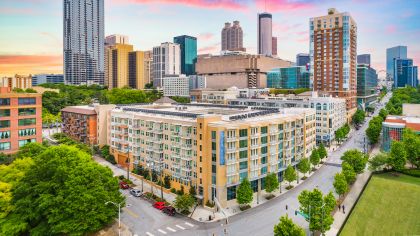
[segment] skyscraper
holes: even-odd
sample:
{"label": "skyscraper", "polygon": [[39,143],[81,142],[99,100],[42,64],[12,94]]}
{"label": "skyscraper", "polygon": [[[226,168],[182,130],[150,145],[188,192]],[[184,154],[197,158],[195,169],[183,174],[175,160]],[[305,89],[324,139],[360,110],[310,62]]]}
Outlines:
{"label": "skyscraper", "polygon": [[272,54],[273,56],[277,56],[277,37],[272,37]]}
{"label": "skyscraper", "polygon": [[357,64],[363,64],[370,65],[371,63],[371,55],[369,54],[359,54],[361,55],[357,55]]}
{"label": "skyscraper", "polygon": [[121,88],[129,85],[129,53],[133,51],[133,45],[128,44],[128,37],[121,35],[113,35],[106,37],[105,42],[107,42],[105,49],[105,85],[107,85],[109,89],[116,88]]}
{"label": "skyscraper", "polygon": [[190,75],[195,74],[195,64],[197,60],[197,40],[195,37],[184,35],[180,36],[174,37],[174,43],[176,43],[180,45],[181,57],[181,73],[186,75]]}
{"label": "skyscraper", "polygon": [[266,55],[267,56],[271,56],[272,54],[272,15],[269,13],[261,13],[259,14],[258,15],[258,54]]}
{"label": "skyscraper", "polygon": [[296,55],[296,66],[308,66],[306,65],[310,63],[310,58],[309,54],[305,53],[300,53]]}
{"label": "skyscraper", "polygon": [[377,96],[378,76],[375,69],[374,69],[367,63],[359,63],[357,66],[357,98],[358,108],[363,110],[371,104],[377,101]]}
{"label": "skyscraper", "polygon": [[342,97],[346,99],[349,118],[354,113],[356,108],[357,82],[356,51],[357,53],[357,27],[356,23],[348,12],[340,13],[333,8],[328,10],[328,15],[312,18],[310,20],[310,68],[313,79],[313,86],[314,90],[327,92],[333,96]]}
{"label": "skyscraper", "polygon": [[246,51],[246,50],[243,46],[243,31],[240,25],[239,21],[234,21],[232,26],[232,24],[226,21],[225,26],[222,30],[221,35],[222,47],[222,51]]}
{"label": "skyscraper", "polygon": [[104,32],[104,0],[63,0],[63,7],[64,11],[63,18],[63,41],[64,69],[64,77],[67,84],[79,85],[82,84],[104,84]]}
{"label": "skyscraper", "polygon": [[181,71],[181,64],[180,45],[175,43],[165,42],[159,46],[153,47],[153,60],[152,64],[153,70],[153,85],[156,87],[163,87],[162,81],[165,76],[170,75],[179,75]]}
{"label": "skyscraper", "polygon": [[395,46],[397,47],[388,48],[386,52],[386,65],[387,77],[389,77],[392,81],[394,74],[394,59],[407,59],[407,46]]}
{"label": "skyscraper", "polygon": [[132,88],[140,89],[144,89],[146,84],[150,82],[150,64],[151,62],[150,51],[131,51],[133,52],[129,52],[128,57],[129,69],[128,82],[128,86]]}
{"label": "skyscraper", "polygon": [[413,60],[411,59],[400,59],[396,58],[395,60],[394,58],[394,67],[393,71],[394,71],[393,77],[394,81],[393,86],[395,88],[409,86],[416,87],[419,85],[418,76],[418,67],[413,65]]}

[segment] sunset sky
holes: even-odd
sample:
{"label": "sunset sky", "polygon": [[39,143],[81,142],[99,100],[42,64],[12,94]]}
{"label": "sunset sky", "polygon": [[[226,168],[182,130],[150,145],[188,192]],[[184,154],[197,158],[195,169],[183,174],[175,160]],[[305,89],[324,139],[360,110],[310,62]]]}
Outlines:
{"label": "sunset sky", "polygon": [[[220,49],[220,32],[225,22],[239,20],[244,32],[244,45],[249,53],[255,53],[257,44],[257,13],[266,10],[273,14],[273,35],[278,37],[278,53],[280,58],[294,61],[297,53],[308,52],[309,42],[308,22],[310,17],[325,15],[328,8],[334,7],[341,12],[348,11],[358,24],[358,54],[371,53],[373,65],[378,71],[385,68],[385,52],[387,47],[402,45],[408,46],[408,56],[414,59],[415,64],[420,65],[420,0],[374,0],[333,1],[321,0],[174,0],[105,0],[105,35],[114,34],[128,35],[130,42],[137,50],[148,50],[162,42],[171,41],[174,36],[185,34],[198,37],[199,53],[218,53]],[[0,76],[17,74],[62,73],[62,0],[0,0]]]}

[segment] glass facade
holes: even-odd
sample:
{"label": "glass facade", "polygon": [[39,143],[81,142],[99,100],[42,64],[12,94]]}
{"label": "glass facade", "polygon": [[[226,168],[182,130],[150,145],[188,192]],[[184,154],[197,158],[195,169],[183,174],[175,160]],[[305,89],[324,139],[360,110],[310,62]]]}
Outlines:
{"label": "glass facade", "polygon": [[174,43],[176,43],[180,45],[181,57],[181,73],[187,75],[191,75],[195,74],[195,66],[197,59],[197,40],[195,37],[184,35],[180,36],[174,37]]}
{"label": "glass facade", "polygon": [[378,84],[378,77],[375,69],[374,69],[367,65],[362,64],[357,66],[357,96],[368,96],[376,93],[376,89]]}
{"label": "glass facade", "polygon": [[399,141],[402,139],[402,135],[404,127],[404,126],[401,125],[397,126],[390,126],[385,124],[384,123],[382,127],[383,135],[382,146],[382,150],[386,152],[390,151],[390,149],[392,141]]}
{"label": "glass facade", "polygon": [[394,74],[394,59],[406,59],[407,57],[407,47],[405,46],[395,46],[397,47],[388,48],[386,52],[386,67],[387,75],[393,78]]}
{"label": "glass facade", "polygon": [[300,88],[310,88],[310,74],[303,65],[298,67],[277,68],[272,70],[267,73],[267,87],[270,88],[295,89]]}
{"label": "glass facade", "polygon": [[403,87],[408,86],[417,87],[419,83],[418,80],[418,68],[417,66],[413,66],[413,60],[411,59],[395,59],[394,62],[394,73],[393,77],[394,81],[394,87]]}

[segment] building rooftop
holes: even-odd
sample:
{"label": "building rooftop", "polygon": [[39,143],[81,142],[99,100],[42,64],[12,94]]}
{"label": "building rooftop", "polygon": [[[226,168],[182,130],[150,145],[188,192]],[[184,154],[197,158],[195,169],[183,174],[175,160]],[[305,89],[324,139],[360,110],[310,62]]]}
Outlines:
{"label": "building rooftop", "polygon": [[61,108],[61,112],[78,113],[78,114],[91,115],[96,115],[96,112],[94,107],[93,106],[89,106],[85,105],[87,106],[72,106],[66,107],[62,109]]}
{"label": "building rooftop", "polygon": [[390,126],[394,126],[405,127],[409,128],[415,131],[420,131],[420,117],[408,116],[401,116],[389,115],[383,123],[386,125]]}

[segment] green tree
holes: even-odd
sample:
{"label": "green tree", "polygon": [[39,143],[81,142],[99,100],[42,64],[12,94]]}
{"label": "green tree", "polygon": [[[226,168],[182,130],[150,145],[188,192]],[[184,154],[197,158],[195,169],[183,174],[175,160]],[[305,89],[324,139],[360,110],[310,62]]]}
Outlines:
{"label": "green tree", "polygon": [[297,225],[286,215],[287,216],[283,216],[280,218],[280,222],[274,226],[274,236],[305,236],[305,233],[303,229]]}
{"label": "green tree", "polygon": [[179,211],[184,214],[188,214],[191,207],[195,204],[195,198],[188,194],[183,194],[185,195],[177,195],[174,203],[174,207]]}
{"label": "green tree", "polygon": [[304,178],[307,176],[305,176],[310,170],[310,163],[308,159],[309,158],[304,158],[302,159],[301,159],[297,166],[297,168],[300,172],[304,174]]}
{"label": "green tree", "polygon": [[251,187],[251,185],[248,179],[246,178],[245,177],[237,188],[236,197],[238,204],[243,205],[251,203],[253,199],[253,191]]}
{"label": "green tree", "polygon": [[319,164],[320,160],[320,157],[317,149],[313,149],[311,154],[310,157],[310,161],[311,163],[314,167],[315,169],[315,166]]}
{"label": "green tree", "polygon": [[405,150],[406,150],[407,158],[410,163],[418,168],[420,168],[420,137],[410,129],[404,129],[403,134],[403,138],[402,138]]}
{"label": "green tree", "polygon": [[349,163],[345,162],[343,162],[342,165],[342,172],[344,175],[348,184],[352,184],[356,179],[356,173],[353,168]]}
{"label": "green tree", "polygon": [[390,153],[389,164],[394,170],[400,171],[404,169],[407,159],[406,160],[407,153],[406,151],[403,143],[398,141],[392,141]]}
{"label": "green tree", "polygon": [[357,109],[357,110],[354,115],[353,114],[352,120],[355,125],[360,125],[365,119],[365,112],[363,110]]}
{"label": "green tree", "polygon": [[368,127],[366,130],[366,135],[368,138],[371,144],[375,144],[378,142],[380,134],[382,127],[382,123],[383,121],[381,117],[380,116],[376,116],[371,119]]}
{"label": "green tree", "polygon": [[369,167],[368,167],[370,171],[380,171],[384,169],[388,165],[389,161],[389,155],[386,153],[382,153],[384,152],[380,153],[371,158],[368,162],[369,162]]}
{"label": "green tree", "polygon": [[300,211],[305,214],[309,216],[308,221],[310,217],[309,229],[312,231],[318,231],[324,234],[329,230],[334,220],[331,213],[335,207],[336,201],[332,192],[324,196],[319,189],[315,189],[312,191],[304,190],[299,194],[298,198],[300,205]]}
{"label": "green tree", "polygon": [[278,182],[277,174],[275,173],[270,173],[266,176],[265,181],[265,188],[266,192],[270,194],[277,189],[278,189],[279,185],[279,180]]}
{"label": "green tree", "polygon": [[284,176],[285,180],[289,182],[289,186],[288,186],[289,188],[294,187],[291,184],[292,181],[296,180],[297,176],[296,177],[296,172],[293,166],[291,165],[290,165],[286,168]]}
{"label": "green tree", "polygon": [[168,189],[172,188],[171,187],[170,176],[166,175],[164,178],[164,187]]}
{"label": "green tree", "polygon": [[385,120],[388,115],[388,111],[386,109],[382,108],[379,113],[379,116],[383,119],[381,120]]}
{"label": "green tree", "polygon": [[335,138],[338,143],[340,143],[345,137],[344,133],[342,128],[340,128],[336,130],[335,133]]}
{"label": "green tree", "polygon": [[197,189],[193,186],[192,185],[189,189],[189,195],[195,198],[196,194],[197,196],[196,190]]}
{"label": "green tree", "polygon": [[342,173],[336,173],[335,177],[334,175],[334,180],[333,185],[337,194],[340,196],[343,196],[348,190],[348,184],[345,175]]}
{"label": "green tree", "polygon": [[34,165],[26,173],[14,190],[13,199],[15,206],[14,210],[7,216],[2,224],[2,229],[10,235],[30,234],[35,235],[82,235],[97,231],[112,222],[119,212],[117,208],[105,205],[106,201],[123,202],[124,198],[119,191],[118,181],[109,168],[103,167],[93,161],[90,156],[74,147],[62,145],[51,147],[34,158]]}
{"label": "green tree", "polygon": [[326,149],[323,143],[321,143],[318,148],[317,150],[319,155],[320,159],[322,159],[326,158],[328,154]]}
{"label": "green tree", "polygon": [[16,157],[18,158],[29,157],[35,157],[40,154],[44,152],[47,148],[43,145],[39,143],[33,142],[32,143],[28,143],[23,146],[18,149],[20,150],[16,153]]}
{"label": "green tree", "polygon": [[341,158],[342,162],[346,162],[352,166],[352,167],[357,174],[362,173],[366,166],[368,160],[368,156],[356,149],[353,149],[346,151]]}

